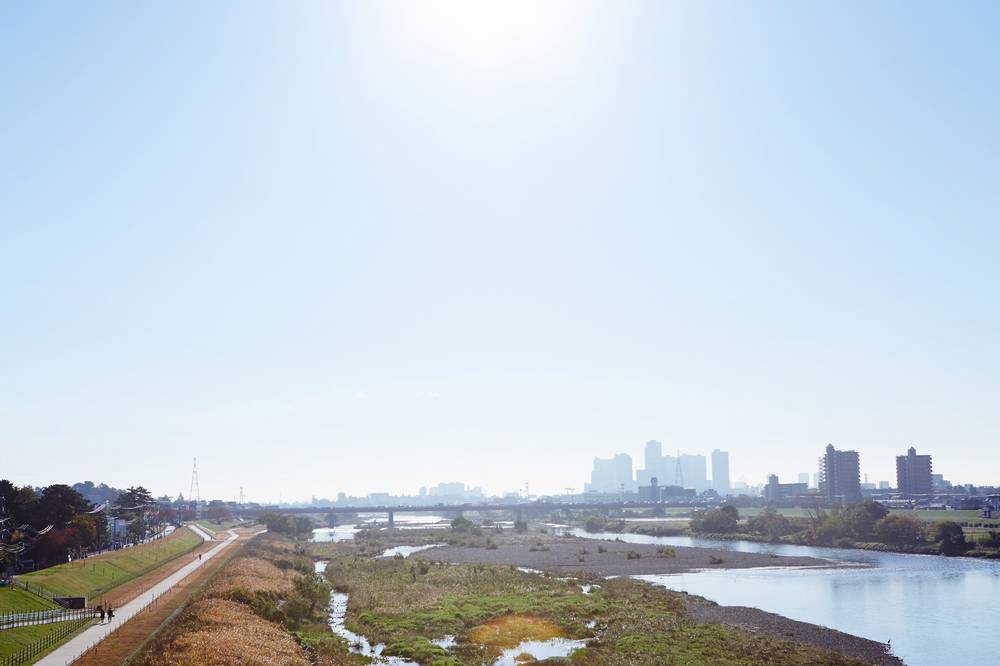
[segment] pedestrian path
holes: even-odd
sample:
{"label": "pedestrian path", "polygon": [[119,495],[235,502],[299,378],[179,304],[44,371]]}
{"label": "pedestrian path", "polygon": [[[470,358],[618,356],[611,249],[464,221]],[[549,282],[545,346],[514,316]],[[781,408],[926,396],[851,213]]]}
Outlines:
{"label": "pedestrian path", "polygon": [[200,527],[193,523],[189,523],[187,526],[205,541],[213,541],[214,537],[206,531]]}
{"label": "pedestrian path", "polygon": [[128,603],[114,610],[114,620],[101,624],[92,625],[36,663],[48,666],[61,666],[69,664],[78,658],[92,646],[103,640],[115,630],[157,599],[167,591],[219,553],[237,539],[238,535],[232,530],[228,530],[230,537],[186,565]]}

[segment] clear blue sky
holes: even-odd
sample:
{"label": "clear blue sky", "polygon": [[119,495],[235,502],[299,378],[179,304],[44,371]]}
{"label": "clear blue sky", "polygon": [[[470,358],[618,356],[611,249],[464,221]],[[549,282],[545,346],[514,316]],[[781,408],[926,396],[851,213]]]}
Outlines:
{"label": "clear blue sky", "polygon": [[534,3],[22,2],[0,7],[0,476],[35,484],[87,479],[187,493],[192,457],[198,456],[203,496],[277,499],[376,491],[407,492],[438,481],[461,480],[493,490],[582,488],[593,456],[627,451],[639,460],[646,439],[661,439],[666,450],[732,452],[734,480],[812,471],[825,443],[857,449],[871,481],[894,478],[894,456],[911,444],[935,456],[935,469],[955,481],[1000,483],[1000,10],[996,3],[842,2]]}

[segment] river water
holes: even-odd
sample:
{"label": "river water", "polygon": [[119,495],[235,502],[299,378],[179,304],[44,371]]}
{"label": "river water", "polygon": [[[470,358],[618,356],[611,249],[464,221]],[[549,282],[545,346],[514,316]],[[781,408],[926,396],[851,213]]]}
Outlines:
{"label": "river water", "polygon": [[1000,561],[800,546],[766,544],[743,541],[718,541],[687,537],[653,537],[632,534],[590,533],[576,529],[567,531],[580,537],[675,546],[699,546],[728,550],[823,558],[851,565],[846,568],[778,568],[704,571],[666,576],[643,576],[645,580],[673,589],[702,596],[724,605],[749,606],[883,642],[890,641],[893,652],[911,666],[934,666],[965,663],[1000,664]]}

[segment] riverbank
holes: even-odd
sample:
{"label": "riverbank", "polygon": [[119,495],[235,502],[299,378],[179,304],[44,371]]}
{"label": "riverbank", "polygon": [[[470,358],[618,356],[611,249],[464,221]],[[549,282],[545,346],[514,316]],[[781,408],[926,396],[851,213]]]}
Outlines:
{"label": "riverbank", "polygon": [[744,630],[756,635],[766,635],[837,652],[849,657],[880,666],[902,666],[904,662],[890,652],[885,644],[817,625],[793,620],[784,616],[745,606],[722,606],[702,597],[680,593],[684,596],[685,611],[688,617],[697,622],[726,625]]}
{"label": "riverbank", "polygon": [[756,553],[747,553],[695,547],[673,547],[575,538],[537,539],[527,542],[497,544],[490,549],[464,546],[443,546],[424,551],[423,556],[428,559],[459,564],[485,564],[522,567],[537,570],[568,573],[587,573],[601,577],[683,573],[705,569],[738,569],[758,567],[830,567],[838,566],[827,560],[809,557],[793,557]]}

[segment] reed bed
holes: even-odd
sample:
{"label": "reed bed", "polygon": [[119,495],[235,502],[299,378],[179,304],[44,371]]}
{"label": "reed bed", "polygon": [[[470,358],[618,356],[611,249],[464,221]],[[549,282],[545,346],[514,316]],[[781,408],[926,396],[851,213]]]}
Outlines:
{"label": "reed bed", "polygon": [[294,637],[275,624],[259,617],[243,604],[222,599],[205,599],[191,605],[185,613],[178,629],[156,646],[156,650],[145,654],[140,663],[146,666],[208,665],[212,666],[281,664],[288,666],[306,666],[311,663]]}

